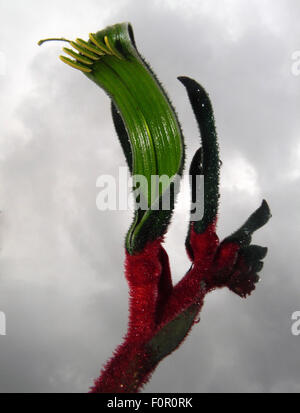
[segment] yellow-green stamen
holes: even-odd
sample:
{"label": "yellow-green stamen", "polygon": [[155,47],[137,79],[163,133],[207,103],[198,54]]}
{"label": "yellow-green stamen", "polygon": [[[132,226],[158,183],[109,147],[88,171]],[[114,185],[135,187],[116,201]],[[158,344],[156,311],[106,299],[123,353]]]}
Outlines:
{"label": "yellow-green stamen", "polygon": [[105,54],[105,52],[85,41],[79,38],[77,38],[76,41],[77,44],[100,56],[106,55]]}
{"label": "yellow-green stamen", "polygon": [[75,52],[72,49],[66,48],[64,46],[63,51],[80,62],[84,63],[85,64],[91,65],[95,62],[88,58]]}
{"label": "yellow-green stamen", "polygon": [[74,42],[70,42],[71,46],[75,48],[77,50],[83,55],[95,61],[99,59],[99,55],[95,54],[92,52],[87,50],[83,47]]}
{"label": "yellow-green stamen", "polygon": [[118,52],[114,49],[112,47],[110,44],[107,36],[104,36],[104,40],[106,45],[112,54],[121,60],[122,60],[122,58]]}
{"label": "yellow-green stamen", "polygon": [[92,33],[90,33],[89,36],[90,40],[100,49],[104,51],[105,53],[110,55],[112,54],[109,49],[108,49],[98,41]]}
{"label": "yellow-green stamen", "polygon": [[92,72],[92,69],[87,67],[80,63],[61,55],[59,57],[62,61],[70,66],[83,72],[89,73],[87,72]]}

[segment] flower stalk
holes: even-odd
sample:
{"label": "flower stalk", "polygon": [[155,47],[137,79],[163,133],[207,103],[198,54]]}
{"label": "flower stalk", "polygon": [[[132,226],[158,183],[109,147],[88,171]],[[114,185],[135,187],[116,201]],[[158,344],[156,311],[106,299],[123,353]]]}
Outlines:
{"label": "flower stalk", "polygon": [[[123,22],[89,35],[89,40],[46,39],[39,42],[40,45],[49,40],[61,40],[68,43],[73,48],[63,47],[65,55],[60,57],[64,63],[82,72],[105,91],[111,100],[113,121],[133,179],[133,187],[137,187],[136,176],[144,176],[149,183],[153,176],[166,176],[170,179],[166,185],[158,186],[153,193],[148,186],[140,185],[138,193],[145,201],[147,208],[137,208],[125,241],[125,274],[129,288],[129,317],[128,330],[123,342],[103,368],[91,391],[96,393],[109,392],[138,392],[149,379],[157,364],[176,349],[183,341],[195,323],[203,305],[206,294],[215,289],[225,287],[244,298],[251,294],[259,278],[257,274],[262,268],[267,249],[256,245],[250,245],[252,234],[266,223],[272,215],[266,201],[252,214],[241,228],[221,242],[216,233],[219,198],[219,149],[211,101],[204,88],[194,80],[187,77],[178,78],[186,89],[201,134],[201,146],[196,153],[190,166],[192,205],[197,207],[197,175],[204,175],[204,214],[201,220],[194,220],[192,210],[186,242],[186,250],[191,262],[191,267],[179,283],[173,287],[168,255],[163,246],[164,236],[169,225],[177,193],[174,177],[182,174],[184,162],[184,146],[182,132],[175,112],[165,92],[153,72],[137,50],[131,25]],[[160,207],[164,197],[172,193],[170,208],[166,211]]]}

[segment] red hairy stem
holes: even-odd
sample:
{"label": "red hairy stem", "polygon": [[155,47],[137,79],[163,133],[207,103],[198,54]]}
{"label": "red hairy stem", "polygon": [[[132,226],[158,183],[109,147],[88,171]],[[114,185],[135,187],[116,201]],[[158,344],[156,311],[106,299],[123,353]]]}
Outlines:
{"label": "red hairy stem", "polygon": [[155,333],[157,329],[157,319],[159,311],[163,306],[166,298],[171,294],[172,286],[168,255],[162,246],[162,238],[152,242],[148,242],[142,252],[131,255],[126,251],[125,272],[126,278],[128,282],[130,298],[129,305],[129,322],[127,334],[122,345],[117,348],[113,356],[104,367],[99,378],[91,389],[91,393],[125,393],[136,392],[147,382],[152,371],[157,364],[151,355],[151,351],[147,347],[147,343]]}
{"label": "red hairy stem", "polygon": [[[197,233],[191,223],[189,242],[189,255],[192,261],[192,266],[183,279],[173,289],[168,256],[162,245],[162,238],[148,243],[142,251],[133,255],[126,253],[125,269],[130,291],[129,320],[129,325],[127,334],[122,345],[118,347],[113,356],[104,367],[99,378],[95,382],[92,393],[129,393],[138,392],[149,379],[151,374],[159,362],[177,348],[188,334],[203,305],[206,294],[216,288],[226,287],[242,297],[249,295],[255,288],[255,283],[259,280],[254,268],[258,268],[254,261],[249,260],[249,248],[247,253],[238,242],[226,240],[220,243],[215,231],[216,222],[212,222],[203,233]],[[254,246],[251,253],[259,254],[255,259],[265,257],[266,251],[259,250]]]}
{"label": "red hairy stem", "polygon": [[[153,242],[148,243],[142,252],[132,255],[126,252],[125,272],[130,291],[129,316],[129,324],[127,334],[122,345],[117,348],[113,356],[104,367],[98,380],[96,380],[94,386],[91,390],[92,393],[125,392],[137,392],[148,380],[158,361],[147,344],[164,325],[191,304],[196,304],[198,309],[195,315],[200,311],[205,293],[203,289],[199,288],[201,275],[197,264],[173,290],[168,256],[161,244],[163,239],[159,239]],[[215,244],[215,239],[210,229],[207,235],[202,236],[202,247],[213,255],[212,250],[207,246]]]}
{"label": "red hairy stem", "polygon": [[[129,307],[129,322],[127,336],[132,341],[143,341],[152,336],[156,326],[157,305],[162,299],[161,294],[159,297],[159,289],[163,296],[170,287],[168,277],[170,277],[164,251],[161,245],[163,239],[160,238],[152,242],[148,242],[142,252],[131,255],[126,251],[125,274],[129,287],[129,294],[130,298]],[[165,281],[161,282],[163,268],[166,273]]]}
{"label": "red hairy stem", "polygon": [[201,306],[205,295],[208,291],[207,284],[211,277],[211,270],[212,262],[215,256],[219,243],[218,237],[215,232],[216,223],[212,223],[203,234],[197,234],[194,230],[193,225],[191,225],[190,238],[189,240],[191,249],[189,252],[189,256],[194,261],[190,269],[179,283],[174,287],[170,296],[165,306],[163,314],[161,318],[161,323],[163,324],[172,319],[178,314],[195,302]]}
{"label": "red hairy stem", "polygon": [[131,341],[129,335],[123,344],[117,348],[113,356],[104,367],[99,378],[95,381],[94,385],[91,389],[90,393],[134,393],[139,391],[143,385],[149,380],[151,373],[156,366],[151,359],[144,343],[139,343],[135,340]]}

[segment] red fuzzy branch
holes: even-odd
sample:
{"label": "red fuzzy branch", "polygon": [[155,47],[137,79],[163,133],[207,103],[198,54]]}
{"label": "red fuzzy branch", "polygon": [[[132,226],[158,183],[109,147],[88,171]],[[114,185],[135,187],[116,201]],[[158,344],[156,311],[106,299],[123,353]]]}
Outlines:
{"label": "red fuzzy branch", "polygon": [[129,326],[127,336],[127,340],[140,342],[148,339],[152,336],[156,326],[156,316],[157,306],[159,299],[159,285],[163,268],[163,264],[161,261],[162,250],[161,243],[161,238],[153,242],[148,243],[142,252],[138,254],[131,255],[126,251],[125,273],[129,288],[130,301],[129,318]]}
{"label": "red fuzzy branch", "polygon": [[[152,372],[160,360],[171,352],[183,342],[203,304],[205,295],[213,289],[226,286],[244,298],[254,290],[258,277],[253,270],[253,264],[248,264],[242,247],[236,242],[224,242],[220,244],[215,231],[215,222],[207,227],[207,231],[198,235],[191,224],[189,244],[192,250],[193,259],[192,266],[183,279],[173,289],[172,284],[168,256],[161,244],[162,239],[149,243],[142,252],[134,255],[126,254],[126,277],[130,288],[129,324],[128,331],[123,344],[117,348],[113,357],[105,366],[91,391],[103,393],[114,392],[138,392],[149,379]],[[149,344],[158,337],[161,332],[181,317],[187,310],[194,306],[193,320],[188,324],[186,329],[176,338],[178,342],[172,344],[169,350],[162,351],[162,356],[155,354],[155,350]]]}

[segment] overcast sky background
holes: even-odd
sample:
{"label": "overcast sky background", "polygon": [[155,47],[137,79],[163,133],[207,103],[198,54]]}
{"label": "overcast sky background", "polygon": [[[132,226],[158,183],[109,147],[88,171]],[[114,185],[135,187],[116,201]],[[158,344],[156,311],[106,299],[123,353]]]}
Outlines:
{"label": "overcast sky background", "polygon": [[[88,34],[118,22],[130,21],[134,29],[137,46],[163,83],[179,115],[187,145],[187,167],[199,143],[199,135],[184,88],[175,78],[180,75],[192,76],[206,87],[213,101],[223,164],[222,169],[219,234],[222,238],[237,228],[259,206],[262,199],[267,199],[273,214],[271,221],[255,235],[254,242],[269,247],[261,282],[252,296],[245,301],[227,291],[217,291],[207,297],[201,318],[181,348],[162,362],[145,388],[146,392],[300,392],[300,338],[291,334],[291,314],[300,309],[299,291],[300,163],[300,78],[291,73],[293,51],[300,50],[300,0],[174,0],[170,1],[106,0],[0,1],[0,50],[2,58],[2,72],[0,76],[0,215],[0,308],[7,316],[7,336],[0,336],[0,392],[86,392],[126,331],[128,291],[123,274],[124,238],[132,217],[130,212],[99,212],[96,207],[96,178],[102,174],[118,175],[118,167],[126,165],[111,121],[109,100],[104,93],[79,72],[62,64],[59,59],[61,44],[52,43],[40,48],[35,44],[40,38],[58,36],[87,38]],[[166,242],[175,280],[179,279],[189,266],[184,247],[189,212],[177,211]],[[7,64],[4,72],[3,55]]]}

